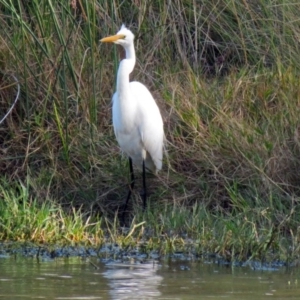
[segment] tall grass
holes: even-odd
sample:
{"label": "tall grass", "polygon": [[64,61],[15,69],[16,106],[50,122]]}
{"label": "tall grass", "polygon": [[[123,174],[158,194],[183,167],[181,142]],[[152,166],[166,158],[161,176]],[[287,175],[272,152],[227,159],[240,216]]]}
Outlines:
{"label": "tall grass", "polygon": [[[42,202],[45,196],[55,199],[64,207],[80,207],[92,213],[114,215],[119,205],[123,202],[127,187],[126,161],[120,157],[120,152],[113,135],[111,124],[111,99],[115,82],[115,76],[120,55],[119,48],[98,44],[99,38],[116,32],[124,21],[136,35],[137,65],[131,77],[145,83],[155,96],[163,116],[168,143],[167,147],[170,165],[166,161],[160,177],[149,179],[150,201],[157,204],[203,205],[211,211],[220,213],[224,218],[228,212],[242,213],[248,207],[250,212],[262,214],[265,208],[272,211],[272,225],[283,228],[284,212],[293,212],[293,217],[299,216],[298,204],[300,192],[298,180],[300,166],[299,117],[299,20],[300,4],[296,1],[236,1],[232,0],[212,1],[169,1],[151,0],[139,2],[113,1],[69,1],[48,0],[27,2],[19,0],[8,1],[0,0],[1,43],[0,60],[1,72],[14,74],[22,85],[21,97],[17,107],[0,129],[1,152],[0,161],[1,174],[12,182],[30,177],[31,192]],[[10,107],[13,91],[0,88],[1,115]],[[135,203],[140,200],[136,193]]]}

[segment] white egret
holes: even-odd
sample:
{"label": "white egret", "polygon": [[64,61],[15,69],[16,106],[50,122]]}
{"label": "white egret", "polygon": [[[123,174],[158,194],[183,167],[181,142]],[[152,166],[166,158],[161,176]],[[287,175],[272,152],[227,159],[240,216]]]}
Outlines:
{"label": "white egret", "polygon": [[118,68],[116,90],[112,98],[113,102],[112,112],[113,118],[113,124],[115,135],[121,149],[129,158],[129,163],[131,178],[130,186],[123,213],[125,212],[134,184],[134,176],[132,162],[137,166],[142,168],[143,176],[143,208],[146,209],[146,184],[145,173],[146,169],[156,174],[162,168],[163,148],[164,134],[162,118],[158,107],[154,99],[146,86],[139,82],[135,81],[129,82],[129,76],[135,67],[136,59],[134,45],[134,36],[132,32],[123,25],[116,35],[103,38],[100,42],[111,42],[122,46],[126,53],[126,58],[121,61]]}

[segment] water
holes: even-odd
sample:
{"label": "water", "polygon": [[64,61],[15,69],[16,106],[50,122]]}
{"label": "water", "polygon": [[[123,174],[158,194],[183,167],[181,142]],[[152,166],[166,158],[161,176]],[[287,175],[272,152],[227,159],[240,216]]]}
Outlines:
{"label": "water", "polygon": [[0,258],[0,299],[162,299],[257,299],[300,299],[300,289],[298,280],[300,284],[300,270],[296,268],[292,269],[281,268],[276,271],[254,271],[247,267],[238,267],[234,268],[196,262],[170,262],[137,264],[104,264],[93,261],[97,265],[96,269],[89,261],[77,258],[61,259],[39,262],[35,259],[9,258]]}

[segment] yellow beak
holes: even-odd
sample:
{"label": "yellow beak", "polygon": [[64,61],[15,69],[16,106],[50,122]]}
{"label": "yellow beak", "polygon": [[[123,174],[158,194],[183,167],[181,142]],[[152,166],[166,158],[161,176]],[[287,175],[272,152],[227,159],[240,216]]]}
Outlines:
{"label": "yellow beak", "polygon": [[118,34],[118,35],[109,36],[101,39],[100,42],[114,42],[120,39],[124,39],[125,37],[126,36],[122,34]]}

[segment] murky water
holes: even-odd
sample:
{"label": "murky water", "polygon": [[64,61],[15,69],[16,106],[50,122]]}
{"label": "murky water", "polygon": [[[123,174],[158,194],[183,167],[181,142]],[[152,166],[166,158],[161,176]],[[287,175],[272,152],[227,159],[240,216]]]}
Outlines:
{"label": "murky water", "polygon": [[61,259],[39,262],[35,259],[9,258],[0,258],[0,299],[7,299],[225,299],[300,299],[300,270],[296,268],[289,269],[281,268],[276,271],[254,271],[247,267],[238,267],[234,268],[196,262],[170,262],[137,264],[107,264],[97,263],[97,269],[87,260],[82,260],[78,258]]}

